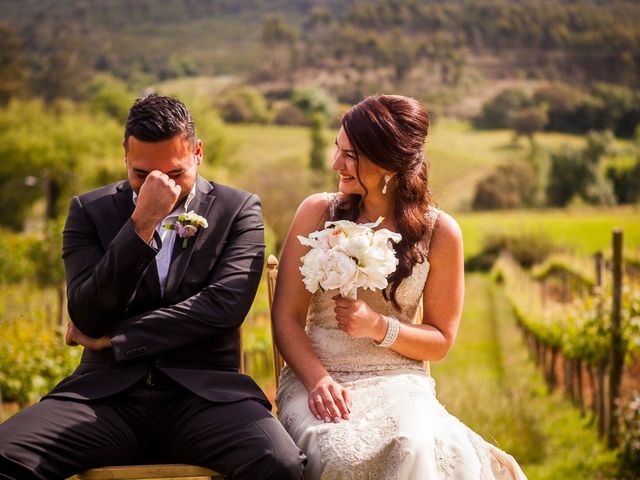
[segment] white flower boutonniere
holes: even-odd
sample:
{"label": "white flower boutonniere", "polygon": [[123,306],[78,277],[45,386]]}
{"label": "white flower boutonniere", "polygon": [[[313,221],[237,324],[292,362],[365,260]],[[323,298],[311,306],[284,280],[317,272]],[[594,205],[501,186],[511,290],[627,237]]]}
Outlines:
{"label": "white flower boutonniere", "polygon": [[199,230],[208,228],[208,223],[205,218],[197,214],[192,210],[178,216],[175,223],[167,223],[163,225],[163,228],[170,230],[175,230],[180,238],[182,238],[182,248],[186,248],[189,238],[195,236]]}

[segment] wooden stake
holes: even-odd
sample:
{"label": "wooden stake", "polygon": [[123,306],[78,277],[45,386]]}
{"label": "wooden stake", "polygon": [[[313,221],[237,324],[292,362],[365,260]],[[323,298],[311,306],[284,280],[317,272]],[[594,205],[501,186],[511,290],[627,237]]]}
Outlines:
{"label": "wooden stake", "polygon": [[616,401],[619,396],[620,387],[624,362],[624,348],[621,329],[622,282],[623,260],[623,233],[621,229],[614,229],[613,234],[613,296],[611,318],[611,342],[609,388],[609,414],[607,434],[607,441],[609,446],[613,448],[617,446],[618,434],[618,417],[616,409]]}

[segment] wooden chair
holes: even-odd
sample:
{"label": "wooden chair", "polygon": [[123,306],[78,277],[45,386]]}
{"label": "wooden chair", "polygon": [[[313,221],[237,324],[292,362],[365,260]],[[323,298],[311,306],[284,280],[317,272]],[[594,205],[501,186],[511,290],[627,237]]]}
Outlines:
{"label": "wooden chair", "polygon": [[[272,316],[272,306],[278,270],[278,259],[273,255],[269,255],[267,262],[267,275],[268,287],[269,309]],[[273,318],[271,318],[272,347],[273,351],[274,370],[276,383],[278,385],[281,370],[285,364],[284,360],[277,347],[275,340],[275,335]]]}
{"label": "wooden chair", "polygon": [[175,479],[188,480],[223,480],[223,476],[207,468],[195,466],[179,464],[175,465],[169,464],[163,465],[112,466],[92,469],[87,470],[75,477],[79,480],[119,480],[158,479],[171,480]]}

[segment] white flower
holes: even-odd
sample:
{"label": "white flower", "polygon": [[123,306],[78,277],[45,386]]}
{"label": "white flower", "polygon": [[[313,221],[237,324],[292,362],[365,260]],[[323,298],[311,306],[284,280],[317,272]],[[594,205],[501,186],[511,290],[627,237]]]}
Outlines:
{"label": "white flower", "polygon": [[163,228],[170,230],[175,230],[178,236],[183,239],[182,244],[182,248],[186,248],[188,242],[188,238],[193,237],[199,230],[208,228],[208,223],[205,217],[196,214],[192,209],[191,211],[175,216],[170,217],[166,220],[173,220],[175,223],[168,223],[163,225]]}
{"label": "white flower", "polygon": [[316,292],[320,286],[320,282],[324,279],[324,271],[322,267],[324,262],[327,251],[319,248],[312,248],[308,253],[301,258],[302,265],[300,268],[306,288],[312,293]]}
{"label": "white flower", "polygon": [[375,223],[359,224],[347,221],[326,222],[324,230],[313,232],[307,237],[297,236],[301,244],[312,248],[309,252],[301,258],[302,264],[300,268],[306,288],[313,294],[320,288],[327,290],[338,289],[343,296],[353,295],[358,287],[372,290],[386,288],[388,284],[387,277],[396,270],[398,261],[391,243],[401,241],[401,235],[385,229],[374,232],[373,228],[379,225],[383,219],[379,218]]}
{"label": "white flower", "polygon": [[321,283],[323,289],[328,290],[339,289],[343,296],[354,289],[358,274],[358,269],[354,261],[342,252],[335,250],[328,250],[323,263],[322,268],[324,272],[324,278]]}
{"label": "white flower", "polygon": [[178,216],[178,221],[184,225],[191,225],[196,227],[205,229],[209,227],[206,218],[195,213],[192,209],[191,211],[187,212]]}

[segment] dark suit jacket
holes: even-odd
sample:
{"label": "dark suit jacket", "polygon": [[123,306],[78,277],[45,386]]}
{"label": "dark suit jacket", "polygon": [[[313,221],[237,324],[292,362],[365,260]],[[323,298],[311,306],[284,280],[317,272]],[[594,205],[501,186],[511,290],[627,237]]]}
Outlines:
{"label": "dark suit jacket", "polygon": [[183,250],[181,238],[176,239],[164,297],[161,297],[155,258],[157,251],[135,234],[130,218],[134,208],[131,188],[126,180],[72,198],[63,234],[63,254],[68,286],[68,308],[71,319],[82,332],[94,337],[110,335],[113,347],[100,351],[84,350],[80,364],[74,372],[55,387],[47,396],[86,400],[102,398],[121,392],[145,376],[152,365],[194,393],[214,402],[231,402],[253,397],[270,408],[268,400],[250,377],[239,373],[239,329],[254,299],[264,263],[264,231],[259,200],[255,195],[198,178],[195,197],[188,208],[207,218],[209,226],[192,237]]}

